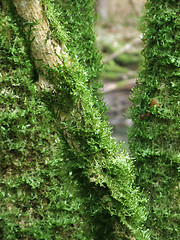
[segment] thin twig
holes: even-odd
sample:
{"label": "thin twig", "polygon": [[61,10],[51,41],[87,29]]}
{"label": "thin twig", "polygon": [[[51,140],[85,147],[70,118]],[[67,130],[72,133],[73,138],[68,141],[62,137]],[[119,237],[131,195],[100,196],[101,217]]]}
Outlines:
{"label": "thin twig", "polygon": [[121,54],[128,51],[130,49],[131,49],[133,45],[138,44],[142,41],[141,40],[142,36],[141,35],[139,36],[131,41],[132,42],[128,43],[116,52],[110,55],[105,58],[104,63],[106,63],[113,59],[117,57]]}

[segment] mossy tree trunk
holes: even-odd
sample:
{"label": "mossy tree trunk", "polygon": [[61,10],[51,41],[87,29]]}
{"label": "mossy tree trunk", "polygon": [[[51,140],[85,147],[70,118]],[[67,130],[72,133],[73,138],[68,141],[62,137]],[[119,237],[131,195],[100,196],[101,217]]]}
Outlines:
{"label": "mossy tree trunk", "polygon": [[[1,16],[2,28],[4,32],[3,41],[1,45],[3,51],[2,60],[6,61],[4,54],[8,54],[8,65],[13,67],[6,76],[7,66],[3,72],[2,79],[5,89],[5,95],[9,100],[9,94],[7,90],[7,84],[29,85],[35,91],[21,91],[21,87],[15,89],[12,93],[15,104],[14,117],[18,120],[14,122],[10,114],[12,103],[8,104],[7,115],[8,123],[3,126],[4,141],[8,143],[7,148],[8,156],[6,161],[2,157],[3,170],[1,176],[3,180],[1,184],[3,195],[0,233],[3,239],[16,239],[20,238],[33,239],[100,239],[132,239],[132,235],[139,239],[148,239],[143,229],[143,223],[146,218],[142,196],[134,184],[134,178],[133,163],[125,151],[120,153],[121,147],[111,136],[111,130],[105,115],[106,107],[103,102],[102,94],[99,88],[101,84],[98,80],[101,68],[101,58],[95,46],[95,35],[93,31],[94,17],[94,2],[90,0],[83,1],[15,0],[9,2],[9,9],[6,1],[2,1],[3,10]],[[31,149],[28,143],[32,140],[40,147],[32,146],[36,150],[34,156],[30,155]],[[27,128],[31,129],[33,123],[35,130],[39,126],[38,133],[27,135]],[[52,117],[44,117],[48,121],[43,120],[43,110],[48,116],[47,111],[40,99],[45,103]],[[29,119],[28,105],[33,103],[28,98],[33,98],[34,107]],[[40,121],[43,121],[42,126],[50,135],[41,134]],[[42,104],[40,116],[34,109],[39,106],[38,104]],[[11,146],[8,140],[9,133],[15,149]],[[43,151],[47,149],[48,145],[50,152],[48,156]],[[15,115],[20,107],[21,115]],[[24,166],[28,158],[30,162],[28,166]],[[12,134],[12,129],[20,130]],[[32,81],[36,82],[38,93],[35,86]],[[41,142],[45,142],[40,151]],[[53,143],[53,133],[56,136]],[[41,151],[45,154],[40,157]],[[57,159],[59,153],[61,160]],[[68,205],[65,199],[67,195]],[[77,201],[74,197],[79,196]],[[12,179],[15,174],[15,181]],[[67,185],[70,179],[70,186]],[[12,128],[13,123],[16,127]],[[54,119],[52,127],[52,118]]]}
{"label": "mossy tree trunk", "polygon": [[175,240],[180,238],[179,223],[179,175],[178,170],[180,161],[179,150],[180,135],[179,126],[179,98],[180,94],[179,87],[180,73],[179,69],[180,63],[179,59],[180,47],[180,23],[179,19],[180,5],[179,1],[170,0],[157,1],[147,0],[145,12],[142,21],[143,40],[145,45],[143,52],[144,58],[144,64],[139,75],[136,88],[133,93],[132,99],[133,105],[130,111],[130,116],[133,122],[129,135],[129,142],[131,155],[136,159],[135,163],[137,170],[137,185],[143,189],[149,199],[148,208],[149,213],[147,225],[151,233],[151,239],[171,239]]}

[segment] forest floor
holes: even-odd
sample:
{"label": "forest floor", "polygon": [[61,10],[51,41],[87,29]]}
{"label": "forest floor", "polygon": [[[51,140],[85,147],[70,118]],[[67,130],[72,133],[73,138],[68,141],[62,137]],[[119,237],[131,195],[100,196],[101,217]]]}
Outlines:
{"label": "forest floor", "polygon": [[[136,80],[138,76],[139,68],[143,60],[141,53],[143,46],[141,40],[141,35],[138,30],[138,18],[134,11],[125,13],[125,10],[121,9],[119,11],[124,11],[124,17],[122,18],[115,17],[114,20],[108,21],[99,21],[96,26],[97,38],[97,43],[99,48],[102,53],[103,60],[105,68],[102,78],[104,85],[104,98],[109,107],[110,108],[108,112],[110,125],[113,127],[113,135],[119,140],[124,141],[127,147],[127,135],[128,127],[132,124],[131,120],[126,118],[125,116],[127,109],[131,104],[129,98],[132,93],[132,88],[134,88],[136,84]],[[123,8],[128,9],[129,5],[128,5]],[[142,3],[140,7],[142,8]],[[125,2],[128,4],[128,1]]]}

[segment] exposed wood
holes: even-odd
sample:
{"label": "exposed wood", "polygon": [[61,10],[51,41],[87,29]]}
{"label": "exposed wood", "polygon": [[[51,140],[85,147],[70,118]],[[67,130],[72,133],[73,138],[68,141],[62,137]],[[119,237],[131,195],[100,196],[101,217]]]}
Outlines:
{"label": "exposed wood", "polygon": [[47,89],[52,86],[48,83],[44,76],[46,70],[42,67],[43,63],[44,65],[48,65],[51,67],[55,67],[58,63],[62,65],[60,58],[57,56],[61,54],[63,50],[59,44],[53,39],[49,39],[48,37],[50,32],[50,27],[47,20],[43,14],[43,10],[39,0],[14,0],[14,3],[16,7],[16,9],[19,15],[28,23],[37,23],[34,28],[32,33],[31,40],[33,40],[31,46],[31,52],[33,57],[36,61],[35,60],[36,67],[41,69],[44,74],[43,75],[39,75],[39,85],[41,88],[45,88]]}

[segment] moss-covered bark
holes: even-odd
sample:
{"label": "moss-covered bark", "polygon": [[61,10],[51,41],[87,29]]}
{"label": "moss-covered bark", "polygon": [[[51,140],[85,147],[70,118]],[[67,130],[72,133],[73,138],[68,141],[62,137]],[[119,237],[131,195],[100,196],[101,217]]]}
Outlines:
{"label": "moss-covered bark", "polygon": [[[3,124],[1,130],[3,140],[1,144],[2,150],[1,164],[2,168],[1,177],[1,213],[0,238],[5,239],[129,239],[134,235],[138,239],[147,239],[146,235],[142,229],[146,215],[140,193],[134,186],[134,178],[133,163],[125,152],[119,153],[121,148],[111,136],[111,131],[105,115],[106,110],[99,87],[101,83],[97,80],[99,76],[101,67],[101,58],[95,46],[95,36],[93,30],[94,15],[93,10],[94,2],[89,0],[83,1],[61,1],[16,0],[9,2],[9,10],[7,6],[7,1],[3,1],[3,11],[1,11],[0,24],[3,35],[1,35],[2,83],[2,113],[1,120]],[[45,103],[49,110],[48,112],[41,100]]]}
{"label": "moss-covered bark", "polygon": [[179,88],[180,72],[179,68],[180,64],[179,58],[180,48],[180,26],[179,17],[180,5],[179,1],[157,1],[147,0],[144,16],[142,19],[141,29],[143,33],[143,39],[145,46],[143,52],[144,58],[144,62],[137,82],[137,86],[133,93],[132,100],[133,104],[130,115],[133,121],[133,125],[130,130],[129,137],[130,151],[132,156],[136,159],[137,177],[137,183],[145,192],[149,199],[148,208],[149,213],[147,225],[151,232],[151,239],[179,239],[180,235],[179,226],[180,222],[179,209],[179,175],[178,170],[180,161],[179,152],[179,138],[180,134],[179,127],[179,99],[180,93]]}
{"label": "moss-covered bark", "polygon": [[[67,166],[67,171],[62,171],[65,167],[60,148],[61,148],[62,141],[58,137],[53,126],[53,121],[45,106],[40,99],[37,93],[36,87],[33,83],[36,79],[37,75],[34,73],[33,66],[25,50],[24,43],[24,39],[19,35],[17,26],[11,18],[9,14],[0,11],[0,59],[1,63],[0,88],[1,95],[0,102],[0,124],[1,128],[0,139],[0,222],[0,239],[6,240],[29,239],[69,239],[84,239],[84,235],[90,238],[87,228],[88,224],[84,225],[81,215],[82,201],[77,193],[78,186],[69,174]],[[75,227],[78,231],[73,231]]]}

